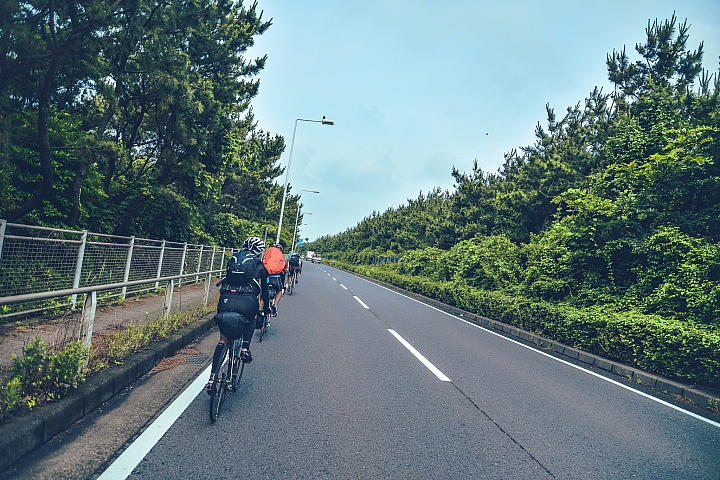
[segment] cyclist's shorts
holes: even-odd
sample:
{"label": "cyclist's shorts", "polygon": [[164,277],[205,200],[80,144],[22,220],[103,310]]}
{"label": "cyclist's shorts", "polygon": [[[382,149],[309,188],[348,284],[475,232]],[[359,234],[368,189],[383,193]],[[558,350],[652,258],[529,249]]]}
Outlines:
{"label": "cyclist's shorts", "polygon": [[228,311],[236,312],[241,314],[248,320],[255,318],[259,310],[259,303],[257,297],[252,295],[248,295],[225,293],[227,294],[221,294],[218,304],[217,313]]}
{"label": "cyclist's shorts", "polygon": [[301,271],[301,267],[295,267],[291,266],[290,268],[290,272],[291,274],[296,272],[300,272]]}
{"label": "cyclist's shorts", "polygon": [[281,291],[284,283],[280,276],[281,275],[271,275],[268,279],[269,284],[272,285],[275,290],[276,293]]}

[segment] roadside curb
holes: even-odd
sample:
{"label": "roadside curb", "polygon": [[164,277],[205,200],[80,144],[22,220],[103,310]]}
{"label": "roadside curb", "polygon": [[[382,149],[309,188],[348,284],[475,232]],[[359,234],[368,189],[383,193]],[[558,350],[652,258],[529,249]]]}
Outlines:
{"label": "roadside curb", "polygon": [[178,351],[215,326],[212,314],[194,322],[178,332],[149,346],[125,359],[122,364],[100,372],[91,376],[76,389],[71,391],[58,401],[37,407],[29,414],[9,420],[0,425],[0,472],[4,471],[26,455],[42,445],[102,404],[147,373],[164,358],[174,355]]}
{"label": "roadside curb", "polygon": [[428,297],[408,291],[388,283],[348,270],[333,266],[334,267],[411,298],[485,328],[497,330],[534,344],[545,350],[550,350],[558,354],[611,373],[634,383],[641,384],[681,399],[686,402],[703,408],[711,412],[720,405],[720,394],[708,392],[695,387],[680,383],[655,374],[632,367],[580,350],[565,345],[559,342],[544,338],[534,333],[485,317],[469,312]]}

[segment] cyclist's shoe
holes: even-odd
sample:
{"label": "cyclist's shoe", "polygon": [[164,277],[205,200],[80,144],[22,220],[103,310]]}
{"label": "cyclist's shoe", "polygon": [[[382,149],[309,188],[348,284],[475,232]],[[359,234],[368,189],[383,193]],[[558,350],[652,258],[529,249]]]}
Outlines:
{"label": "cyclist's shoe", "polygon": [[243,363],[251,363],[252,361],[252,357],[251,353],[248,348],[243,348],[240,353],[241,357]]}
{"label": "cyclist's shoe", "polygon": [[205,386],[205,389],[208,395],[212,395],[213,391],[213,385],[214,381],[212,379],[210,380],[209,380]]}
{"label": "cyclist's shoe", "polygon": [[277,309],[275,305],[272,305],[271,308],[272,315],[273,317],[277,317]]}

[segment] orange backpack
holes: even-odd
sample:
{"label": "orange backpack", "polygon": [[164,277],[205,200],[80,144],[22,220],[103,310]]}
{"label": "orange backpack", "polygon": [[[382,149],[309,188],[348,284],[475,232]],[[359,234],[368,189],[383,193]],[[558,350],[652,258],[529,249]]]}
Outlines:
{"label": "orange backpack", "polygon": [[269,274],[279,274],[284,270],[285,266],[285,262],[283,254],[278,248],[274,247],[266,248],[265,254],[263,258],[263,262]]}

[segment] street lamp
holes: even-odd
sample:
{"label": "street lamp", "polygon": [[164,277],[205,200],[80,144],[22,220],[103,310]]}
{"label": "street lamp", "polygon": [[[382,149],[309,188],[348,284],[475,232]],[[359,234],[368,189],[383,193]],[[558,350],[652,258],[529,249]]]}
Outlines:
{"label": "street lamp", "polygon": [[[301,209],[301,205],[299,202],[297,206],[296,218],[295,227],[293,231],[293,239],[291,245],[291,251],[294,250],[295,246],[295,239],[297,231],[298,225],[299,214]],[[306,192],[318,194],[320,192],[316,190],[303,190],[305,189],[299,191],[304,192]],[[308,214],[312,215],[313,214],[309,212],[306,214]]]}
{"label": "street lamp", "polygon": [[284,192],[282,200],[276,243],[280,243],[280,238],[282,225],[287,192],[289,175],[294,145],[296,130],[298,121],[320,123],[324,125],[334,125],[334,121],[326,119],[324,115],[321,120],[314,120],[297,118],[295,122],[288,163],[286,171],[286,176],[284,186]]}

